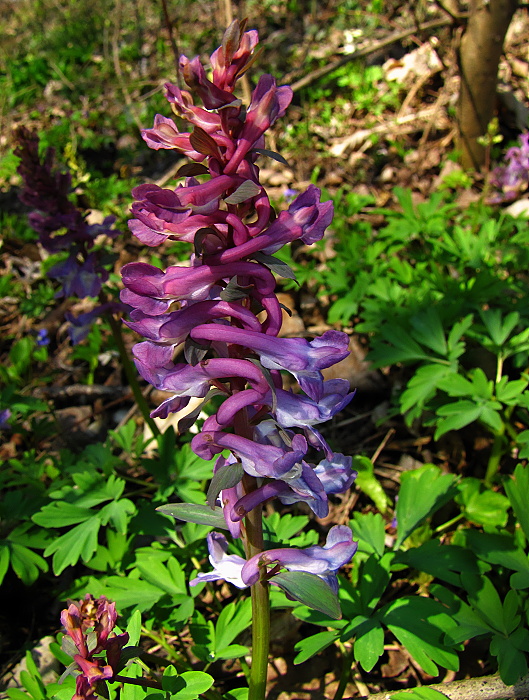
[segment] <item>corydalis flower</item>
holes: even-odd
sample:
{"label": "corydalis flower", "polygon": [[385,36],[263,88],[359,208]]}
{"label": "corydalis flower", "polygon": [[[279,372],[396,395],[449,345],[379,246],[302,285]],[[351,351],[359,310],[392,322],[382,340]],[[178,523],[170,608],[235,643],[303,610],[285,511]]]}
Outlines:
{"label": "corydalis flower", "polygon": [[506,165],[499,166],[491,173],[491,184],[501,191],[491,197],[491,202],[512,201],[528,188],[529,184],[529,133],[525,133],[519,137],[520,146],[516,146],[509,149],[506,153],[504,158]]}
{"label": "corydalis flower", "polygon": [[[76,679],[76,693],[73,700],[88,699],[98,694],[98,684],[102,681],[111,680],[117,672],[123,647],[128,643],[129,636],[126,632],[118,635],[113,632],[117,618],[116,605],[103,596],[96,600],[88,593],[84,599],[76,603],[71,603],[61,614],[61,621],[65,628],[66,634],[63,640],[63,648],[66,653],[73,657],[80,671]],[[106,659],[100,655],[105,652]],[[104,692],[100,686],[99,691]]]}
{"label": "corydalis flower", "polygon": [[[22,126],[16,133],[17,146],[14,153],[20,158],[18,172],[24,181],[20,197],[22,202],[35,209],[29,216],[29,223],[39,235],[39,242],[50,253],[68,252],[68,257],[48,269],[48,276],[58,282],[59,288],[56,297],[76,297],[81,298],[98,296],[104,283],[109,277],[95,245],[95,239],[102,234],[113,237],[119,232],[112,228],[116,217],[108,216],[99,224],[89,224],[85,213],[78,209],[70,199],[72,185],[70,172],[61,170],[55,162],[54,149],[48,148],[42,157],[39,153],[39,138]],[[80,340],[82,335],[74,330],[70,334],[73,342]],[[95,321],[97,313],[90,318]]]}
{"label": "corydalis flower", "polygon": [[[265,131],[284,115],[293,95],[290,87],[278,85],[271,75],[260,76],[246,112],[234,94],[236,79],[249,67],[257,42],[257,32],[244,32],[244,26],[235,21],[225,33],[222,45],[211,57],[212,74],[205,71],[198,58],[180,57],[181,74],[189,90],[167,83],[167,97],[174,112],[194,127],[181,133],[172,120],[157,114],[153,128],[142,133],[152,149],[169,148],[180,151],[196,162],[188,172],[210,176],[200,182],[190,176],[175,190],[148,184],[135,188],[130,229],[143,243],[153,247],[171,239],[195,244],[190,266],[173,266],[164,271],[141,262],[124,266],[122,301],[131,307],[129,326],[146,339],[133,348],[136,365],[144,379],[170,395],[151,415],[165,417],[186,407],[191,397],[207,399],[213,394],[222,399],[215,413],[208,417],[190,445],[196,454],[207,460],[217,456],[214,481],[226,487],[207,495],[210,502],[219,496],[227,528],[235,538],[245,532],[240,520],[268,499],[277,498],[285,505],[304,501],[319,518],[328,515],[328,495],[346,491],[355,479],[350,457],[334,453],[315,426],[330,419],[354,397],[346,380],[323,381],[322,370],[344,359],[349,353],[347,334],[331,330],[314,339],[279,337],[283,315],[275,290],[276,250],[297,239],[308,245],[321,239],[333,216],[332,202],[321,202],[321,192],[312,184],[277,216],[259,179],[258,158],[263,149]],[[248,562],[228,553],[224,535],[212,534],[209,538],[212,573],[199,575],[198,581],[225,578],[239,587],[255,583],[256,571],[279,567],[316,574],[335,587],[335,572],[356,551],[349,528],[332,529],[326,546],[304,550],[274,550]],[[282,371],[294,375],[304,394],[283,390]],[[324,454],[311,462],[313,450]]]}
{"label": "corydalis flower", "polygon": [[[311,546],[304,549],[288,548],[272,549],[254,556],[246,561],[240,556],[227,554],[228,544],[224,535],[214,532],[208,535],[208,545],[213,572],[201,573],[190,584],[195,585],[203,581],[226,580],[241,588],[255,584],[263,575],[267,578],[267,572],[276,571],[277,567],[284,568],[289,571],[301,571],[319,576],[337,593],[338,587],[336,573],[342,566],[350,561],[358,546],[352,539],[351,529],[344,526],[335,526],[329,531],[325,546]],[[273,583],[273,575],[268,579]]]}

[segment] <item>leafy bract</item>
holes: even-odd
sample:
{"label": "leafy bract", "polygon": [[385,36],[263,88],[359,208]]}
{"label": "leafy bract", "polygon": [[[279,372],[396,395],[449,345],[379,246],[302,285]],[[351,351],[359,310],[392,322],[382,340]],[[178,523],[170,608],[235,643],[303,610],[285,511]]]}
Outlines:
{"label": "leafy bract", "polygon": [[210,506],[204,505],[185,503],[171,504],[157,507],[156,511],[183,521],[210,526],[215,528],[228,529],[223,515],[222,508],[216,506],[212,509]]}
{"label": "leafy bract", "polygon": [[334,619],[340,619],[341,615],[340,607],[338,599],[336,595],[329,586],[320,577],[306,572],[296,571],[287,571],[289,572],[280,573],[272,577],[270,581],[284,590],[288,595],[311,608],[320,611]]}

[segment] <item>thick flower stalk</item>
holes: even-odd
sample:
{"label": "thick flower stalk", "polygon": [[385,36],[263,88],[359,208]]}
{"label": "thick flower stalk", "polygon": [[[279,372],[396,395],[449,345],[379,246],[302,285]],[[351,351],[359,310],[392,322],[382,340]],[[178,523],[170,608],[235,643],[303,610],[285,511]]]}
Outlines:
{"label": "thick flower stalk", "polygon": [[[20,159],[18,170],[23,182],[20,200],[34,210],[29,216],[29,223],[39,236],[39,242],[48,253],[67,252],[69,256],[48,270],[47,275],[60,284],[56,298],[76,297],[80,299],[87,297],[98,297],[108,277],[108,272],[95,245],[95,239],[102,234],[113,238],[120,232],[113,228],[115,217],[109,216],[100,224],[88,224],[85,213],[77,208],[70,198],[72,187],[71,174],[66,170],[59,169],[56,163],[54,150],[49,147],[41,157],[38,136],[22,126],[16,132],[16,154]],[[96,307],[92,312],[76,317],[68,313],[67,319],[70,323],[69,332],[71,340],[75,344],[86,337],[94,320],[101,314],[121,308],[116,302],[110,302]]]}
{"label": "thick flower stalk", "polygon": [[[263,550],[261,506],[272,497],[285,504],[306,503],[319,518],[328,515],[328,496],[347,490],[354,480],[350,457],[334,453],[315,426],[329,420],[354,397],[345,379],[323,380],[322,371],[348,356],[348,336],[333,330],[313,339],[279,337],[283,313],[275,292],[274,273],[282,267],[272,255],[284,245],[297,239],[308,245],[321,239],[332,218],[332,202],[320,202],[320,191],[313,185],[293,200],[286,211],[276,214],[259,179],[258,158],[269,153],[263,150],[265,131],[284,115],[293,95],[289,86],[278,86],[270,75],[261,75],[246,111],[234,93],[236,82],[253,62],[258,36],[236,21],[226,31],[222,45],[210,56],[210,78],[197,58],[180,57],[180,69],[188,91],[167,83],[167,97],[179,122],[157,114],[153,128],[141,132],[150,148],[179,150],[195,163],[184,167],[188,176],[175,190],[148,184],[133,189],[131,232],[149,247],[176,240],[194,243],[190,266],[173,266],[164,271],[144,263],[130,263],[121,270],[125,288],[120,299],[131,308],[129,326],[145,338],[132,349],[137,367],[144,380],[171,394],[151,415],[164,417],[185,407],[193,396],[207,400],[213,394],[224,398],[216,413],[210,416],[192,442],[194,452],[205,459],[218,457],[207,500],[211,507],[220,501],[226,529],[235,537],[243,537],[247,558],[227,554],[227,539],[215,532],[208,537],[213,573],[200,575],[194,582],[224,578],[240,587],[252,586],[254,639],[250,699],[263,698],[267,658],[268,585],[281,570],[294,581],[301,573],[336,592],[336,571],[350,560],[356,549],[349,528],[342,526],[331,529],[325,547]],[[284,389],[282,372],[290,373],[300,385],[302,393]],[[190,123],[192,131],[179,131],[182,119]],[[287,591],[296,598],[295,583]]]}

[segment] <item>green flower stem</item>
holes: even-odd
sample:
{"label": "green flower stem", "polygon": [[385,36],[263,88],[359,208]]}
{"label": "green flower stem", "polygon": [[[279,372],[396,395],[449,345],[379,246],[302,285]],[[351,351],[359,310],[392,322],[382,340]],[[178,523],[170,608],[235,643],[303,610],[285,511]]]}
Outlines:
{"label": "green flower stem", "polygon": [[[270,630],[270,616],[269,583],[262,579],[251,587],[252,613],[252,660],[249,681],[249,691],[248,700],[264,700],[266,692]],[[262,506],[258,506],[249,512],[245,518],[244,539],[246,555],[248,559],[262,552],[264,548],[263,537]],[[243,409],[237,413],[234,422],[235,433],[242,436],[252,439],[253,432],[249,423],[247,412]],[[256,478],[245,474],[242,482],[245,493],[249,493],[257,488]],[[239,385],[234,381],[231,389],[238,390],[243,389],[245,385]]]}
{"label": "green flower stem", "polygon": [[465,518],[465,514],[461,513],[448,521],[447,521],[433,530],[433,535],[437,535],[446,530],[447,530],[457,523]]}
{"label": "green flower stem", "polygon": [[140,387],[137,376],[137,372],[126,350],[119,322],[115,318],[110,312],[107,316],[114,339],[119,353],[123,368],[137,405],[143,416],[145,421],[149,426],[154,436],[158,436],[160,432],[154,420],[151,418],[149,409]]}
{"label": "green flower stem", "polygon": [[175,666],[180,673],[188,669],[180,654],[177,653],[171,645],[169,645],[164,636],[146,628],[145,626],[141,626],[141,632],[142,634],[158,644],[164,649],[167,654],[171,664]]}
{"label": "green flower stem", "polygon": [[345,647],[340,641],[338,644],[342,653],[342,666],[339,683],[334,696],[333,700],[342,700],[346,688],[350,678],[353,659],[353,648],[348,652]]}
{"label": "green flower stem", "polygon": [[494,440],[490,456],[488,462],[484,482],[487,487],[491,487],[500,466],[500,460],[504,453],[505,441],[504,434],[504,430],[495,434]]}
{"label": "green flower stem", "polygon": [[[252,661],[250,673],[248,700],[265,700],[266,688],[270,632],[270,616],[269,585],[266,580],[260,580],[251,587],[252,609]],[[248,513],[245,520],[246,528],[246,545],[248,558],[263,551],[262,509],[258,506]]]}

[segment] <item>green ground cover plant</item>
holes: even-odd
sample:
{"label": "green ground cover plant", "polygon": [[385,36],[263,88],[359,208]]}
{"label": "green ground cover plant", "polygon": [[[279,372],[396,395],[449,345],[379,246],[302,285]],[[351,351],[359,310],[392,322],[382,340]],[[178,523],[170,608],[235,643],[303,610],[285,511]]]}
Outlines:
{"label": "green ground cover plant", "polygon": [[[310,248],[297,244],[261,258],[286,293],[308,291],[316,295],[328,330],[355,332],[369,348],[368,361],[388,378],[388,408],[378,424],[397,426],[402,435],[427,438],[432,449],[398,474],[396,485],[385,480],[372,451],[359,446],[351,457],[357,480],[341,495],[331,494],[329,519],[315,516],[305,504],[267,503],[262,521],[263,550],[319,549],[332,524],[351,528],[358,550],[340,571],[338,599],[323,580],[310,573],[260,566],[276,585],[269,586],[272,623],[285,618],[294,635],[280,647],[289,664],[309,671],[316,657],[326,660],[335,685],[326,697],[341,700],[354,677],[383,688],[381,669],[393,649],[408,659],[417,683],[497,672],[505,685],[514,685],[528,675],[529,631],[529,407],[526,219],[515,219],[483,198],[462,209],[455,195],[470,182],[454,176],[438,191],[417,202],[408,187],[393,188],[394,206],[377,206],[375,197],[344,186],[324,193],[321,205],[332,200],[335,216],[328,237]],[[215,496],[235,485],[193,450],[197,433],[208,427],[221,407],[223,382],[209,405],[199,404],[188,420],[161,433],[144,406],[138,410],[126,383],[136,381],[135,398],[146,392],[125,368],[134,334],[128,328],[116,333],[116,316],[102,315],[75,346],[67,339],[63,319],[75,297],[57,298],[63,284],[46,273],[67,257],[65,252],[35,257],[37,236],[22,214],[4,213],[1,294],[11,314],[1,346],[0,385],[0,587],[10,595],[17,585],[31,597],[38,588],[68,609],[66,629],[75,615],[67,601],[79,601],[87,643],[99,668],[112,662],[112,672],[90,692],[125,700],[243,700],[260,697],[252,672],[256,644],[249,632],[255,617],[249,591],[208,579],[208,535],[227,526]],[[138,134],[129,113],[126,125],[99,128],[97,111],[71,114],[69,120],[40,130],[40,154],[55,145],[58,171],[72,173],[69,201],[84,216],[89,209],[117,217],[120,240],[98,239],[96,249],[108,274],[102,293],[116,301],[120,287],[119,266],[137,260],[160,271],[186,258],[173,240],[152,252],[126,234],[124,203],[140,179],[101,172],[83,153],[112,143],[112,129]],[[44,59],[16,56],[1,75],[13,109],[33,104],[36,84],[45,87],[56,75],[82,92],[76,77],[81,67],[87,80],[111,70],[104,44],[105,26],[97,26],[103,42],[86,35],[81,6],[71,29],[50,33]],[[46,682],[28,650],[19,685],[5,690],[10,700],[67,700],[76,695],[79,649],[56,621],[47,624],[55,639],[50,649],[65,670],[57,682]],[[381,72],[375,65],[368,71],[342,69],[335,84],[370,114]],[[469,445],[474,438],[486,441],[485,458],[461,465],[444,458],[437,446],[456,435]],[[64,401],[95,405],[82,441],[65,441]],[[248,298],[247,287],[238,276],[223,291],[225,304]],[[337,427],[323,432],[334,448],[347,450],[351,443]],[[121,48],[122,61],[140,62],[142,50],[138,39]],[[12,151],[1,161],[5,177],[15,179],[20,162]],[[241,208],[255,193],[235,189],[227,205]],[[381,111],[397,108],[397,87],[378,102]],[[227,551],[233,561],[246,556],[242,541],[234,538]],[[120,644],[120,661],[112,660],[102,629]],[[196,128],[193,149],[214,149],[210,139]],[[314,104],[330,97],[320,85],[307,95]],[[81,313],[101,302],[94,293],[85,295]],[[332,420],[357,418],[353,404]],[[435,689],[421,688],[421,700],[434,700]],[[29,246],[31,264],[21,261],[21,246]],[[340,13],[358,12],[358,3],[348,2]],[[397,682],[386,687],[399,700]],[[371,2],[370,13],[381,12],[378,3]],[[101,50],[103,62],[92,59]]]}

